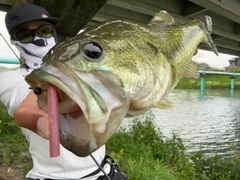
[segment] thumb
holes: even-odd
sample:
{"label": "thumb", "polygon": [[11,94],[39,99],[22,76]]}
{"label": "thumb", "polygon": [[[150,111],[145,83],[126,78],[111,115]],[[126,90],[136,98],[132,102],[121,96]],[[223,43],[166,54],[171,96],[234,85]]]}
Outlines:
{"label": "thumb", "polygon": [[46,116],[41,116],[37,121],[37,132],[38,130],[37,134],[38,134],[44,138],[47,139],[49,139],[49,124],[48,117]]}

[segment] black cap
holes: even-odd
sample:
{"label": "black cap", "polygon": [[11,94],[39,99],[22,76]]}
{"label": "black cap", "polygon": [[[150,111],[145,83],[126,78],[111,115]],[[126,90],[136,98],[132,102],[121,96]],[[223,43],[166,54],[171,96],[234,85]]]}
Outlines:
{"label": "black cap", "polygon": [[50,17],[49,13],[46,10],[46,9],[36,5],[28,3],[22,3],[8,12],[7,13],[5,17],[5,23],[8,31],[11,36],[12,34],[13,29],[17,27],[22,24],[32,21],[38,20],[47,21],[54,25],[58,23],[59,21],[59,19],[58,18]]}

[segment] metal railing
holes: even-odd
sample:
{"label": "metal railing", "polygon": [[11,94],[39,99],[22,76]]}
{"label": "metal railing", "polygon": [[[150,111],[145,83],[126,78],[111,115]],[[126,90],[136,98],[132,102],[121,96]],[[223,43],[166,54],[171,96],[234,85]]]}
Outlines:
{"label": "metal railing", "polygon": [[0,57],[0,63],[13,64],[19,64],[20,63],[18,59],[14,58],[6,58]]}
{"label": "metal railing", "polygon": [[234,78],[235,80],[236,76],[240,76],[240,73],[229,72],[213,71],[209,71],[199,70],[199,73],[201,78],[201,82],[200,87],[201,91],[204,91],[205,86],[204,88],[205,78],[204,80],[205,75],[210,74],[214,74],[225,75],[229,75],[229,77],[231,80],[231,90],[234,90]]}

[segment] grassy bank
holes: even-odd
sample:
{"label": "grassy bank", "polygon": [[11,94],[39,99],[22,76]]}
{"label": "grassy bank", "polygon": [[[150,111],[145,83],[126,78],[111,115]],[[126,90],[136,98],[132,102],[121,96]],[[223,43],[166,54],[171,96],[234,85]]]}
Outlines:
{"label": "grassy bank", "polygon": [[[240,179],[239,167],[240,159],[237,154],[230,158],[224,158],[216,154],[211,158],[207,158],[200,152],[196,154],[188,154],[184,151],[186,150],[181,138],[174,133],[171,138],[165,139],[160,129],[157,129],[154,124],[154,115],[150,112],[145,115],[145,116],[134,119],[134,125],[126,129],[120,128],[118,132],[113,136],[107,144],[110,154],[118,164],[123,171],[128,175],[131,180],[157,180],[161,179],[168,180],[225,180],[234,180]],[[19,164],[27,164],[23,170],[24,172],[31,167],[31,160],[27,150],[28,146],[26,140],[22,135],[19,128],[15,124],[12,118],[8,116],[5,108],[0,104],[0,162],[8,165]]]}
{"label": "grassy bank", "polygon": [[[231,80],[228,75],[207,75],[204,77],[205,81],[204,86],[205,84],[205,89],[230,89],[231,87]],[[196,80],[188,79],[182,79],[179,83],[176,88],[189,89],[200,89],[201,78],[200,78]],[[235,81],[235,89],[240,89],[240,77],[237,76],[234,81]]]}
{"label": "grassy bank", "polygon": [[131,180],[149,180],[147,179],[156,180],[162,179],[167,180],[235,180],[240,179],[239,167],[240,159],[238,153],[233,150],[232,158],[225,158],[218,155],[216,151],[211,158],[207,158],[200,152],[192,154],[187,154],[186,150],[181,138],[174,133],[171,138],[165,139],[160,129],[156,128],[154,124],[154,115],[150,112],[144,117],[134,119],[134,125],[128,129],[120,129],[110,140],[107,144],[110,149],[110,153],[117,161],[121,168],[127,173]]}

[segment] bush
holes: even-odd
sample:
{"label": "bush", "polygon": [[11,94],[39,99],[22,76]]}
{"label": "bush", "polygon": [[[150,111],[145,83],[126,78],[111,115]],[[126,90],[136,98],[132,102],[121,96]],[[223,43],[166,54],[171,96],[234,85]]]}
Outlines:
{"label": "bush", "polygon": [[[124,172],[126,172],[131,180],[146,179],[154,179],[158,180],[161,179],[192,179],[190,180],[196,179],[195,169],[193,167],[189,162],[189,157],[185,155],[185,147],[180,139],[175,133],[171,139],[164,139],[160,129],[155,128],[153,123],[154,115],[150,112],[143,117],[135,118],[133,121],[134,125],[128,129],[120,128],[118,132],[111,138],[107,144],[110,150],[110,154],[120,165]],[[161,169],[161,173],[157,171]]]}
{"label": "bush", "polygon": [[113,157],[120,167],[128,176],[132,180],[157,180],[161,179],[168,180],[168,179],[175,180],[192,180],[196,179],[203,180],[236,180],[240,179],[240,159],[238,155],[228,158],[220,156],[216,153],[213,157],[206,157],[200,152],[192,154],[187,154],[185,151],[185,147],[181,138],[174,133],[170,139],[165,139],[160,130],[154,126],[154,115],[150,112],[146,114],[147,115],[133,119],[133,125],[127,129],[125,128],[119,128],[118,132],[108,141],[107,146],[110,149],[109,154]]}

